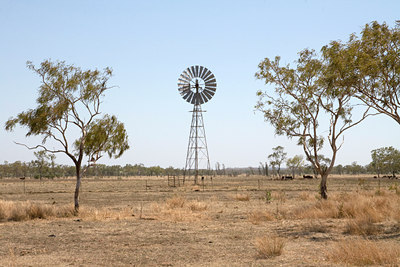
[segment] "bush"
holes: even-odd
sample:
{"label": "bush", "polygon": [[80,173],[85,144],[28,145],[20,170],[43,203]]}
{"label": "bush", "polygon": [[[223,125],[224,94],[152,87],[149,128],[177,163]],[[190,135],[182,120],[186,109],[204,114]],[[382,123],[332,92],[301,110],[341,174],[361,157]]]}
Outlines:
{"label": "bush", "polygon": [[279,237],[263,236],[265,237],[260,237],[255,240],[255,246],[257,251],[260,258],[270,258],[278,256],[282,254],[285,243],[284,239],[283,239]]}
{"label": "bush", "polygon": [[355,265],[359,266],[372,265],[395,265],[399,263],[400,246],[380,241],[373,241],[362,239],[356,239],[354,240],[346,240],[340,241],[334,244],[332,248],[331,247],[327,253],[328,259],[334,262],[338,263]]}

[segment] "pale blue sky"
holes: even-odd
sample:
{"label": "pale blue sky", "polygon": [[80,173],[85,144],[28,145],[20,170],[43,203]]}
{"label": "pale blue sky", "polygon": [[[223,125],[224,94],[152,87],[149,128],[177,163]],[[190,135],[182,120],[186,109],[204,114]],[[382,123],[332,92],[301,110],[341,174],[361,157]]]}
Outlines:
{"label": "pale blue sky", "polygon": [[[13,141],[35,144],[36,138],[25,139],[23,130],[18,128],[12,133],[5,132],[3,126],[8,118],[35,106],[39,78],[26,68],[26,61],[30,60],[37,65],[45,59],[62,60],[85,69],[111,67],[115,73],[109,84],[119,85],[106,93],[103,112],[116,115],[126,126],[129,135],[131,148],[118,160],[103,159],[100,163],[111,164],[142,163],[149,167],[153,165],[183,167],[185,162],[192,106],[183,100],[177,90],[177,78],[183,70],[192,65],[204,65],[216,75],[218,86],[214,98],[202,107],[207,111],[204,115],[211,165],[218,161],[230,167],[257,166],[260,161],[265,161],[272,148],[278,145],[284,146],[290,157],[302,153],[301,147],[296,146],[296,141],[274,136],[274,131],[253,108],[257,100],[256,91],[267,87],[253,77],[262,58],[280,55],[284,64],[295,61],[298,52],[305,48],[318,49],[332,40],[346,40],[351,32],[359,33],[364,24],[375,20],[393,25],[396,19],[400,19],[400,1],[176,1],[44,1],[0,0],[0,124],[0,162],[29,161],[33,159],[33,152],[14,144]],[[370,150],[384,146],[400,147],[400,126],[388,118],[379,115],[346,133],[344,145],[337,158],[337,164],[351,164],[354,160],[363,165],[370,162]],[[65,157],[57,156],[58,163],[71,164]]]}

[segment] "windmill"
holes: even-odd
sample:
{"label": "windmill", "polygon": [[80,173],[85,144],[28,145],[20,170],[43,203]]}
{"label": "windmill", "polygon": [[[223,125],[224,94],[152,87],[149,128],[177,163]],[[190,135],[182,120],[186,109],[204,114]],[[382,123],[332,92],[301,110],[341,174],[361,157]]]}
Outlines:
{"label": "windmill", "polygon": [[193,105],[192,116],[186,160],[184,172],[184,182],[186,176],[194,175],[194,183],[197,184],[199,173],[200,172],[205,170],[210,171],[210,165],[203,118],[201,105],[209,101],[215,93],[216,89],[216,80],[214,75],[206,67],[195,65],[197,66],[192,66],[183,71],[178,80],[178,89],[184,100]]}

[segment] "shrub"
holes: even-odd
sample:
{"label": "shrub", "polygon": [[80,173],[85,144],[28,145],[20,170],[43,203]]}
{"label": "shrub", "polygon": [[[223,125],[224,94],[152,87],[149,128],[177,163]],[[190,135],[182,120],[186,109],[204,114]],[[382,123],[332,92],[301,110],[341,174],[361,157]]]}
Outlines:
{"label": "shrub", "polygon": [[167,199],[166,202],[167,207],[171,209],[180,208],[182,208],[184,206],[186,199],[184,197],[178,196],[174,196],[174,197]]}
{"label": "shrub", "polygon": [[281,255],[283,252],[283,250],[285,243],[284,239],[274,236],[275,237],[267,236],[263,236],[265,237],[260,237],[255,240],[255,247],[257,251],[260,258],[270,258]]}
{"label": "shrub", "polygon": [[249,201],[250,199],[249,195],[247,194],[236,194],[235,199],[239,201]]}
{"label": "shrub", "polygon": [[332,248],[331,247],[327,253],[327,256],[330,261],[338,263],[355,265],[359,266],[372,265],[395,265],[399,263],[400,246],[380,241],[373,241],[362,239],[356,239],[354,240],[346,240],[340,241],[334,244]]}
{"label": "shrub", "polygon": [[72,206],[57,206],[44,204],[32,203],[28,201],[24,202],[0,201],[0,220],[17,221],[21,221],[33,219],[45,219],[51,217],[68,217],[73,215],[74,211]]}
{"label": "shrub", "polygon": [[274,220],[274,216],[272,215],[267,211],[256,210],[249,213],[248,218],[251,223],[257,225],[261,223],[262,222],[270,221]]}
{"label": "shrub", "polygon": [[380,231],[379,226],[375,225],[372,219],[368,217],[366,217],[362,218],[352,219],[347,222],[346,227],[345,233],[351,234],[354,235],[362,235],[366,236],[378,234]]}

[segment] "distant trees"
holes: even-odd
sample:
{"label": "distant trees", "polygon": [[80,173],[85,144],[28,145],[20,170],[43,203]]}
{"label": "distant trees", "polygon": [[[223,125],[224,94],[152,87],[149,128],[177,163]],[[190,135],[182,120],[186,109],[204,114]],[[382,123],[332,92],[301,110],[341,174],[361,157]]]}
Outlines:
{"label": "distant trees", "polygon": [[286,164],[288,169],[291,171],[293,178],[295,177],[295,174],[300,172],[304,166],[304,163],[303,156],[299,155],[296,155],[291,158],[287,159]]}
{"label": "distant trees", "polygon": [[275,167],[277,171],[277,175],[280,176],[280,172],[282,163],[285,161],[287,154],[288,153],[284,152],[284,148],[282,146],[278,146],[272,149],[273,153],[267,156],[270,161],[270,165],[271,165],[274,171]]}
{"label": "distant trees", "polygon": [[[26,66],[40,77],[41,83],[37,100],[38,107],[19,113],[16,117],[8,120],[5,125],[6,130],[12,131],[14,127],[18,124],[28,129],[26,136],[42,136],[41,144],[34,146],[23,145],[30,149],[40,149],[49,153],[65,153],[75,164],[76,184],[74,198],[75,212],[79,211],[79,190],[82,176],[89,166],[93,166],[105,153],[110,157],[119,157],[129,148],[127,134],[123,124],[117,120],[116,116],[104,115],[99,118],[101,113],[100,109],[104,92],[111,88],[107,84],[112,74],[111,69],[107,68],[102,72],[89,70],[83,71],[79,68],[72,65],[67,65],[63,62],[53,62],[46,60],[37,68],[29,61]],[[84,159],[88,160],[86,166],[82,169]],[[53,142],[50,146],[46,143],[49,139]],[[56,144],[57,148],[53,148]]]}
{"label": "distant trees", "polygon": [[389,147],[384,147],[377,149],[371,151],[371,156],[372,160],[371,165],[378,177],[381,175],[379,174],[389,173],[393,175],[394,177],[400,170],[400,151],[391,146]]}

